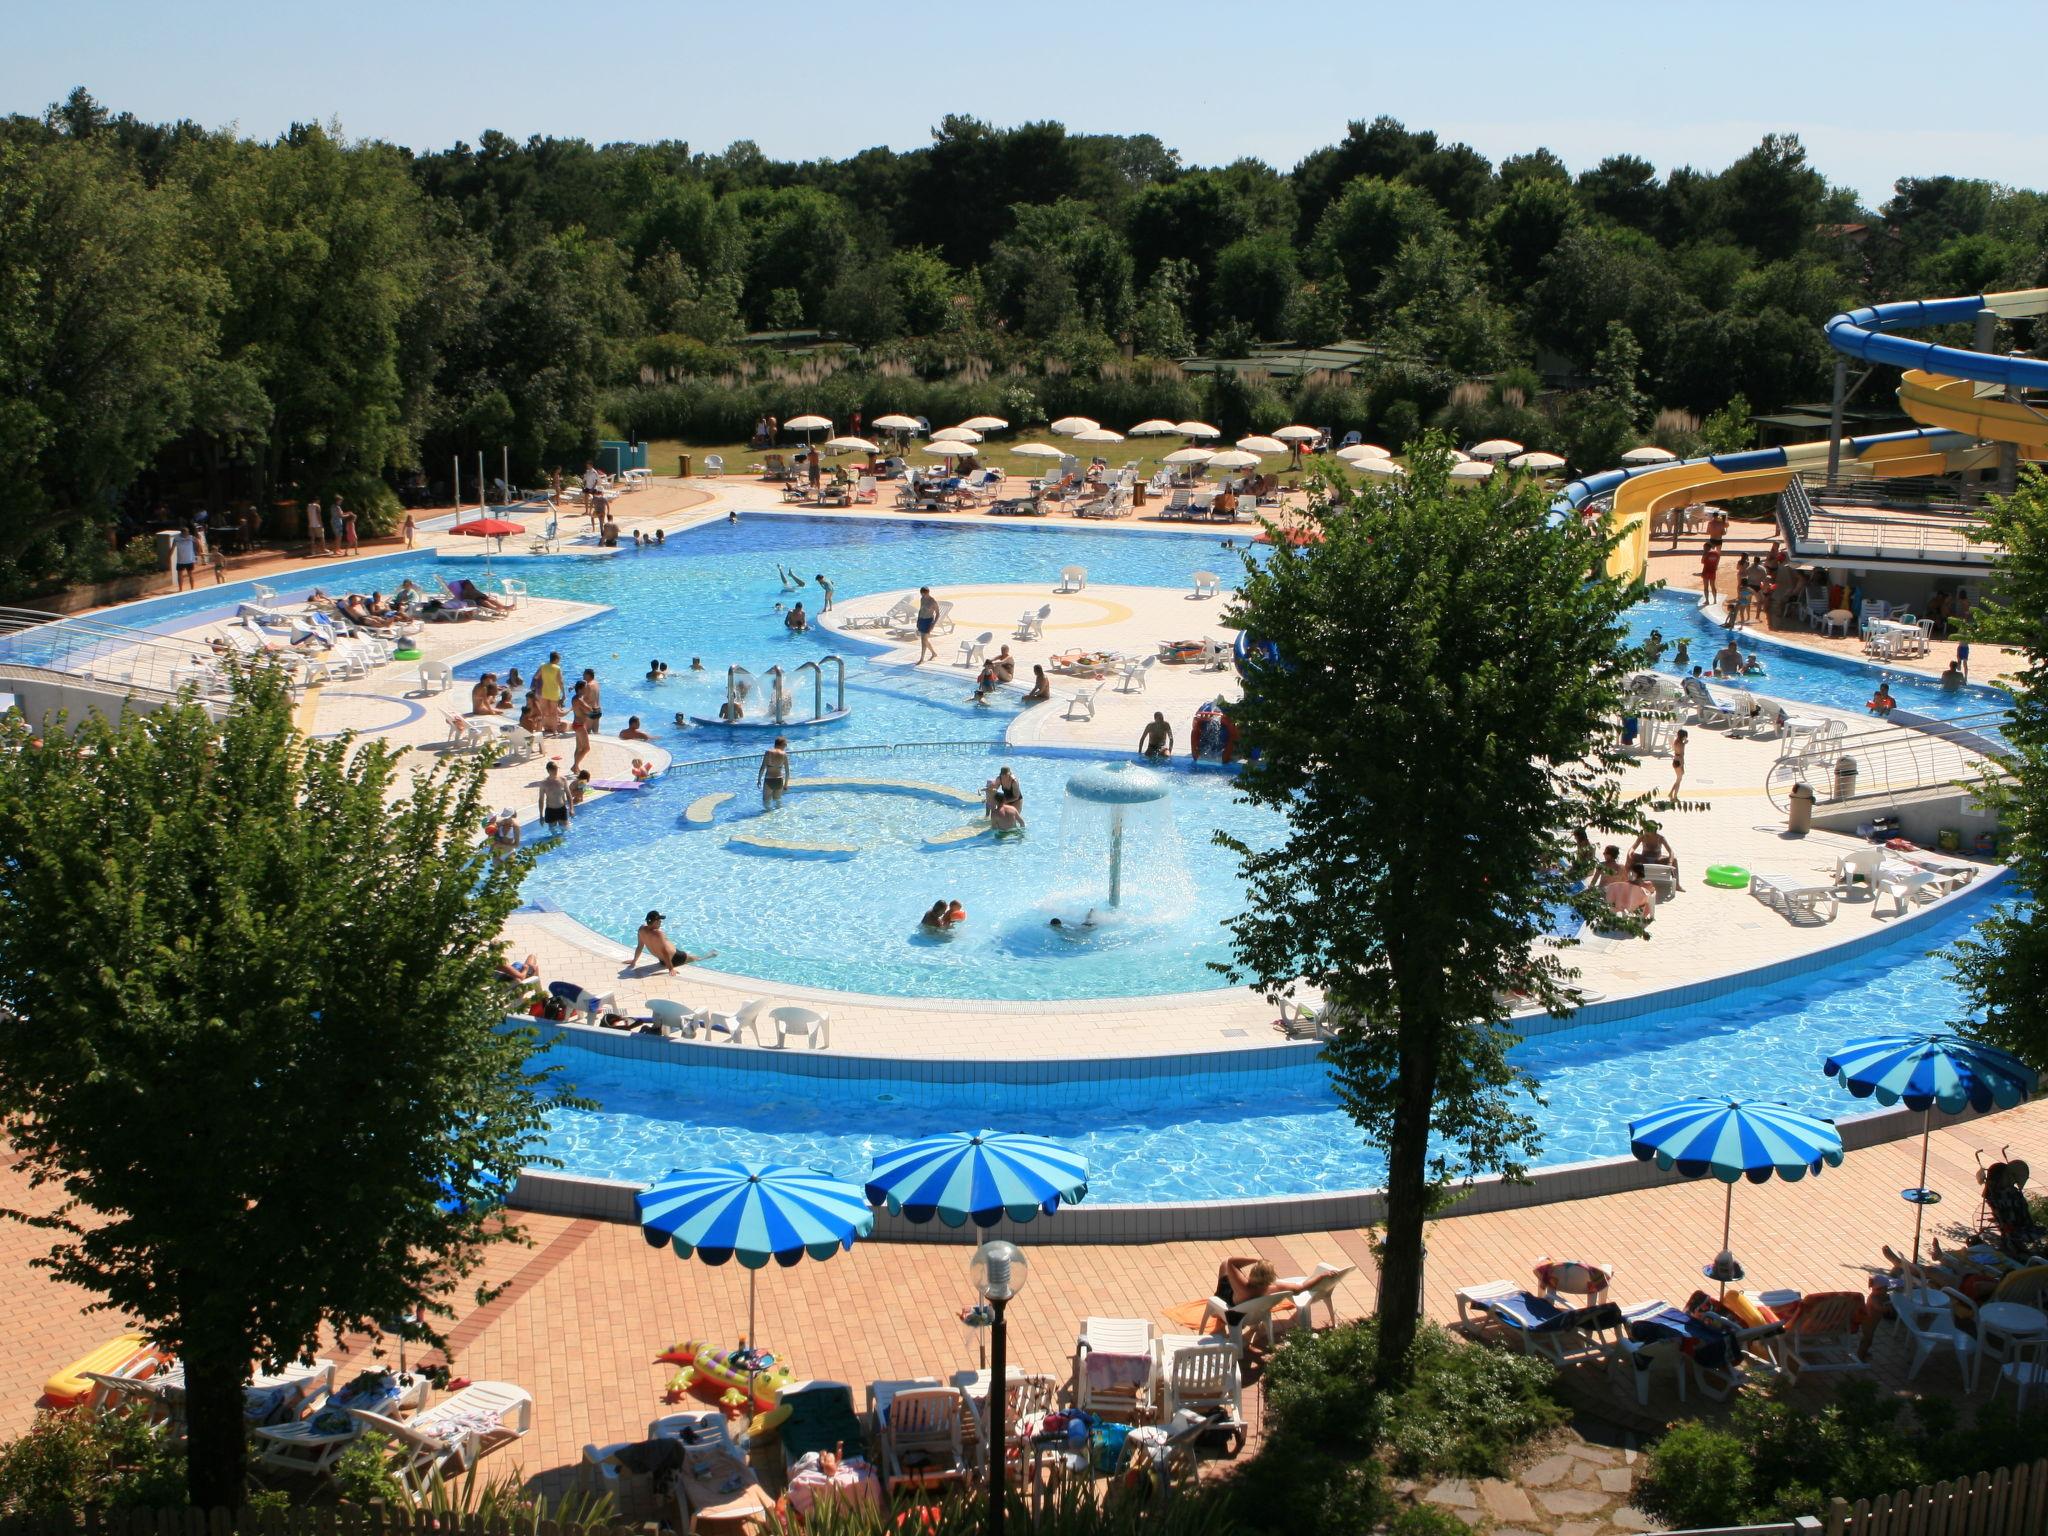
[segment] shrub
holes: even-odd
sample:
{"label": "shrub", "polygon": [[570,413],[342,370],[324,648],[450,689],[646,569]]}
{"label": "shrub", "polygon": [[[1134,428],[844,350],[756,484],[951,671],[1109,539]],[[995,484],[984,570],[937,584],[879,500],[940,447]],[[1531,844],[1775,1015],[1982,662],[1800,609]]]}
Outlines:
{"label": "shrub", "polygon": [[1270,1363],[1266,1380],[1267,1410],[1276,1432],[1322,1449],[1362,1454],[1382,1447],[1397,1470],[1420,1475],[1500,1475],[1517,1448],[1563,1422],[1566,1413],[1551,1394],[1556,1372],[1542,1360],[1469,1343],[1431,1326],[1420,1331],[1413,1349],[1411,1383],[1391,1399],[1381,1396],[1370,1380],[1377,1344],[1375,1323],[1368,1320],[1319,1333],[1292,1334]]}
{"label": "shrub", "polygon": [[142,1412],[103,1415],[81,1412],[69,1414],[42,1413],[22,1436],[0,1448],[0,1516],[16,1516],[33,1525],[73,1523],[81,1511],[93,1509],[177,1507],[184,1504],[185,1467],[181,1452],[166,1446]]}
{"label": "shrub", "polygon": [[374,1501],[383,1500],[397,1508],[405,1498],[404,1492],[387,1468],[384,1444],[380,1436],[367,1436],[348,1446],[336,1460],[328,1473],[330,1485],[338,1500],[366,1508]]}
{"label": "shrub", "polygon": [[1673,1427],[1650,1452],[1648,1473],[1635,1490],[1634,1501],[1638,1507],[1677,1528],[1742,1524],[1751,1506],[1754,1478],[1747,1448],[1732,1432],[1688,1421]]}

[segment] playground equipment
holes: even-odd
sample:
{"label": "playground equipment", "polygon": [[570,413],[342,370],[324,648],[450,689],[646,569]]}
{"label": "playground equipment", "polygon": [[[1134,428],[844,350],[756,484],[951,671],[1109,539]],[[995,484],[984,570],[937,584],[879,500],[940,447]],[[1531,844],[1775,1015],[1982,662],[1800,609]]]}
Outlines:
{"label": "playground equipment", "polygon": [[[2048,459],[2048,413],[2020,397],[2021,390],[2048,389],[2048,360],[1993,353],[1996,321],[2048,317],[2048,288],[2004,293],[1877,305],[1835,315],[1826,326],[1827,341],[1844,357],[1837,365],[1831,434],[1820,441],[1602,472],[1571,483],[1561,493],[1557,509],[1582,515],[1604,500],[1619,540],[1609,559],[1609,574],[1627,577],[1646,573],[1652,520],[1657,514],[1702,500],[1776,494],[1802,473],[1824,473],[1831,484],[2013,467],[2019,458]],[[1854,438],[1840,435],[1848,358],[1906,369],[1897,394],[1902,407],[1921,427]],[[1964,322],[1975,325],[1974,349],[1945,346],[1891,334],[1898,330]]]}
{"label": "playground equipment", "polygon": [[[766,673],[766,693],[748,669],[729,665],[725,704],[717,716],[690,716],[693,723],[700,726],[781,731],[836,723],[851,715],[845,699],[845,663],[837,654],[803,663],[788,674],[780,665],[771,666]],[[789,685],[791,680],[800,680],[809,672],[812,683],[812,710],[808,717],[798,716],[796,696]],[[824,667],[835,668],[835,704],[829,711],[824,704]]]}

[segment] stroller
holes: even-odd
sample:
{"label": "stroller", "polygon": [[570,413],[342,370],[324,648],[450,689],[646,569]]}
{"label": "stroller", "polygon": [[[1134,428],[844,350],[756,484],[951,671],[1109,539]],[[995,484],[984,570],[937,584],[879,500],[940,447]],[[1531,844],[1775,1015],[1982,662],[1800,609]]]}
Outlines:
{"label": "stroller", "polygon": [[2009,1157],[2009,1147],[2001,1147],[1999,1159],[1986,1165],[1981,1149],[1977,1154],[1982,1195],[1979,1214],[1980,1240],[1995,1246],[2017,1260],[2048,1253],[2048,1233],[2034,1220],[2024,1188],[2031,1173],[2027,1162]]}

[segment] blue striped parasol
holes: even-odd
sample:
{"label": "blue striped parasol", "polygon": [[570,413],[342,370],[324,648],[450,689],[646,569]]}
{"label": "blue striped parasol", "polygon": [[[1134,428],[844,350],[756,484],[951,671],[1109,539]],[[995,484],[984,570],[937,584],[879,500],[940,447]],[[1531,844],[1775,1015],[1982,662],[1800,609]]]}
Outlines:
{"label": "blue striped parasol", "polygon": [[1713,1177],[1727,1185],[1722,1251],[1704,1273],[1723,1287],[1742,1273],[1730,1250],[1733,1188],[1738,1181],[1764,1183],[1774,1176],[1793,1182],[1844,1161],[1843,1143],[1832,1121],[1770,1101],[1746,1102],[1730,1098],[1704,1098],[1671,1103],[1628,1124],[1632,1155],[1688,1178]]}
{"label": "blue striped parasol", "polygon": [[717,1266],[736,1258],[749,1272],[748,1348],[754,1347],[755,1278],[769,1262],[791,1267],[806,1257],[824,1260],[872,1233],[875,1219],[858,1186],[794,1165],[732,1162],[694,1171],[675,1170],[635,1197],[643,1236],[652,1247],[671,1246],[679,1255]]}
{"label": "blue striped parasol", "polygon": [[1062,1201],[1072,1205],[1086,1197],[1088,1173],[1084,1158],[1057,1142],[1040,1136],[984,1130],[974,1134],[944,1133],[874,1157],[866,1188],[867,1199],[920,1224],[936,1217],[949,1228],[971,1222],[985,1229],[1006,1216],[1019,1222],[1054,1213]]}
{"label": "blue striped parasol", "polygon": [[1823,1068],[1857,1098],[1874,1098],[1882,1105],[1900,1104],[1923,1113],[1922,1157],[1919,1185],[1900,1192],[1916,1209],[1913,1258],[1917,1261],[1925,1206],[1940,1202],[1939,1194],[1926,1187],[1933,1110],[1956,1115],[1967,1106],[1979,1112],[2014,1107],[2028,1099],[2038,1087],[2039,1073],[2011,1053],[1964,1036],[1945,1033],[1910,1032],[1854,1038],[1826,1059]]}

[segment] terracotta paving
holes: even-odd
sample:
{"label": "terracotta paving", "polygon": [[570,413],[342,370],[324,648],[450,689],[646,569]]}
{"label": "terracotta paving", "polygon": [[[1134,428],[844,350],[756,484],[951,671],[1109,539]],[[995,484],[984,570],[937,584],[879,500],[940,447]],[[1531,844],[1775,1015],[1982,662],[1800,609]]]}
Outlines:
{"label": "terracotta paving", "polygon": [[[647,1246],[631,1226],[531,1215],[521,1221],[534,1246],[496,1249],[482,1280],[505,1291],[486,1307],[465,1299],[452,1331],[457,1372],[470,1378],[514,1380],[536,1394],[535,1431],[502,1460],[556,1486],[569,1476],[584,1444],[637,1436],[658,1412],[670,1367],[653,1363],[659,1350],[688,1337],[733,1342],[746,1330],[747,1274],[735,1266],[714,1269]],[[956,1244],[860,1244],[832,1259],[759,1274],[758,1335],[802,1373],[864,1386],[870,1380],[950,1373],[975,1364],[974,1344],[956,1316],[969,1301],[966,1236]],[[1616,1264],[1618,1300],[1685,1299],[1700,1285],[1699,1268],[1718,1247],[1721,1186],[1677,1181],[1653,1189],[1527,1210],[1442,1219],[1431,1225],[1425,1288],[1431,1316],[1455,1318],[1454,1290],[1475,1280],[1523,1278],[1538,1256],[1575,1256]],[[1141,1317],[1176,1332],[1163,1310],[1206,1293],[1222,1256],[1247,1249],[1299,1270],[1323,1261],[1363,1265],[1339,1291],[1339,1317],[1359,1317],[1375,1303],[1363,1233],[1288,1234],[1284,1239],[1088,1247],[1029,1245],[1031,1283],[1012,1311],[1012,1362],[1065,1376],[1078,1323],[1088,1315]],[[1862,1289],[1881,1242],[1905,1243],[1911,1228],[1896,1192],[1917,1179],[1917,1145],[1903,1142],[1853,1153],[1842,1167],[1797,1184],[1741,1185],[1736,1194],[1734,1245],[1757,1288]],[[13,1324],[0,1364],[0,1434],[25,1425],[44,1376],[118,1330],[112,1318],[83,1315],[84,1298],[28,1266],[45,1242],[19,1223],[0,1223],[0,1302]],[[1935,1131],[1931,1183],[1949,1195],[1943,1213],[1966,1222],[1975,1210],[1974,1150],[2007,1144],[2038,1166],[2048,1165],[2048,1102]],[[1575,1381],[1571,1395],[1583,1410],[1622,1429],[1649,1430],[1622,1372]],[[1616,1465],[1604,1455],[1576,1455],[1555,1486],[1586,1482],[1606,1496],[1598,1518],[1629,1526],[1620,1491],[1603,1488],[1597,1469]],[[1501,1529],[1551,1530],[1570,1515],[1525,1475],[1539,1519],[1497,1519]],[[1902,1337],[1884,1330],[1873,1353],[1881,1381],[1897,1382],[1905,1360]],[[0,1173],[0,1206],[46,1208],[12,1171]],[[1957,1391],[1952,1365],[1938,1358],[1916,1383],[1922,1391]],[[1480,1487],[1470,1511],[1484,1522],[1518,1503]],[[1659,1417],[1679,1411],[1667,1384],[1652,1398]]]}

